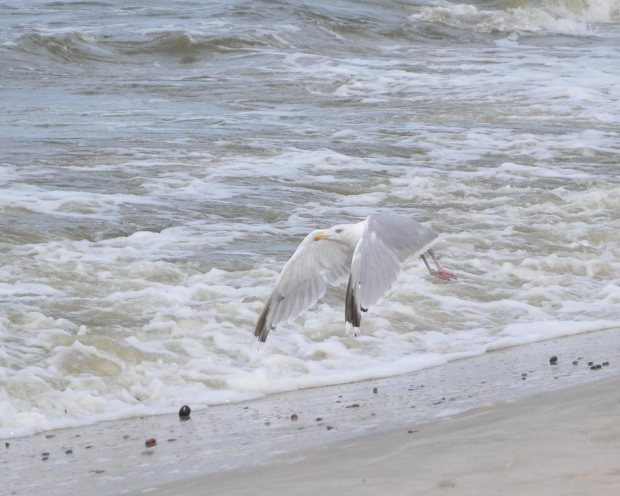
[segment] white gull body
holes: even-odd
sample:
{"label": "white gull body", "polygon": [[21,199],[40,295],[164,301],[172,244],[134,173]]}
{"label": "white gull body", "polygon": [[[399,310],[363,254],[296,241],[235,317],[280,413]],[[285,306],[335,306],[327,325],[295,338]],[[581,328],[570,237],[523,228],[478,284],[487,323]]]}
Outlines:
{"label": "white gull body", "polygon": [[[408,217],[395,214],[371,215],[360,223],[338,225],[325,230],[316,230],[307,235],[283,269],[259,317],[254,334],[263,343],[269,332],[279,324],[290,321],[312,306],[324,295],[327,284],[336,285],[348,280],[345,310],[345,320],[355,328],[360,327],[361,313],[382,299],[393,284],[400,272],[402,263],[412,257],[421,256],[431,275],[448,280],[457,277],[440,266],[431,248],[438,240],[438,234]],[[432,270],[424,256],[428,250],[438,270]]]}

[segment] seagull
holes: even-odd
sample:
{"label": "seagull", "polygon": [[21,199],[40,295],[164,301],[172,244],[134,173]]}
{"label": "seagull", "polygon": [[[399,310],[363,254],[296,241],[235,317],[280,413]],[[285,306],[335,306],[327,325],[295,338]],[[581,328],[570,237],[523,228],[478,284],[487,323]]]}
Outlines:
{"label": "seagull", "polygon": [[[254,333],[260,342],[265,342],[270,331],[280,324],[291,321],[315,304],[325,293],[327,284],[336,285],[348,280],[345,304],[345,319],[347,327],[360,328],[361,314],[384,297],[399,275],[402,263],[415,256],[421,257],[431,275],[444,280],[456,279],[456,275],[440,266],[432,248],[438,240],[438,234],[407,216],[395,214],[371,215],[359,223],[337,225],[325,230],[315,230],[306,236],[282,270],[271,293],[268,298],[258,319]],[[430,255],[436,267],[432,269],[425,256],[425,252]]]}

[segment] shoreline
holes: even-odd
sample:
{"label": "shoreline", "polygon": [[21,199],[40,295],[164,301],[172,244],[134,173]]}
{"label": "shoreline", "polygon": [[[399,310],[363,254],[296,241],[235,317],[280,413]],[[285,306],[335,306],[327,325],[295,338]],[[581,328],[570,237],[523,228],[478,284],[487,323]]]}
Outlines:
{"label": "shoreline", "polygon": [[[189,421],[181,421],[176,414],[147,416],[43,433],[28,437],[8,439],[9,448],[0,447],[3,452],[0,484],[16,495],[40,494],[43,489],[50,495],[167,494],[168,486],[176,487],[176,494],[185,494],[185,486],[197,479],[224,484],[257,467],[263,471],[266,464],[277,472],[277,465],[269,465],[270,460],[297,459],[317,450],[361,442],[368,436],[389,437],[398,432],[394,443],[409,442],[408,432],[437,423],[449,425],[453,418],[494,405],[509,409],[524,398],[540,396],[544,399],[553,390],[567,391],[573,387],[589,387],[587,383],[610,377],[620,377],[620,342],[616,328],[494,351],[476,357],[459,360],[411,374],[364,382],[277,394],[246,402],[216,406],[193,412]],[[594,371],[587,365],[588,361],[610,364]],[[145,440],[156,438],[156,446],[146,447]],[[559,357],[556,366],[548,363],[552,355]]]}
{"label": "shoreline", "polygon": [[452,494],[479,496],[503,494],[514,495],[617,495],[620,491],[620,374],[600,380],[487,407],[480,407],[458,415],[421,424],[415,430],[393,429],[387,432],[369,434],[355,439],[274,458],[261,464],[170,483],[131,494],[174,495],[198,496],[205,493],[235,496],[263,494],[302,495],[328,494],[359,495],[389,494],[394,495],[433,494],[452,489]]}

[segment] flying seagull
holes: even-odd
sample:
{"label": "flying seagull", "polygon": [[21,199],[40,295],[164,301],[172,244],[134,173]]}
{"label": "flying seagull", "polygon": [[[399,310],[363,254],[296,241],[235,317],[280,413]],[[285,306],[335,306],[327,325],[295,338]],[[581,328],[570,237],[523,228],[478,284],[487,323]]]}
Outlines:
{"label": "flying seagull", "polygon": [[[278,325],[292,320],[312,306],[325,294],[326,284],[337,285],[348,279],[345,310],[345,321],[358,329],[361,322],[361,312],[366,312],[370,306],[382,299],[395,281],[401,269],[401,263],[414,256],[420,255],[431,275],[446,280],[457,278],[454,274],[441,267],[431,247],[438,241],[438,234],[408,217],[395,214],[371,215],[360,223],[337,225],[325,230],[316,230],[307,235],[282,270],[270,295],[258,319],[254,334],[261,342],[266,341],[269,332]],[[425,257],[426,251],[431,257],[437,269],[432,269]]]}

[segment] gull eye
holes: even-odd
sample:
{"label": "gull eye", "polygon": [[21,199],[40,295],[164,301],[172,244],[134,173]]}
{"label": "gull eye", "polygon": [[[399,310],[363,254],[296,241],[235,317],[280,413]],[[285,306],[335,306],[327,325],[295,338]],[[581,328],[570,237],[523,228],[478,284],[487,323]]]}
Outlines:
{"label": "gull eye", "polygon": [[342,233],[343,229],[339,228],[334,232],[338,233]]}

